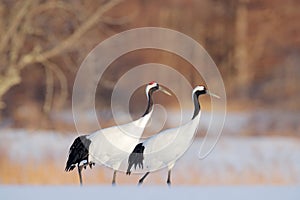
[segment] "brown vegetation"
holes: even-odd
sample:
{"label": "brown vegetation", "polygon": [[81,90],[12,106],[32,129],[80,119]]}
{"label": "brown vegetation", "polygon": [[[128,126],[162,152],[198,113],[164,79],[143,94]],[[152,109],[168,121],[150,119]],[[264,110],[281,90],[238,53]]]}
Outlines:
{"label": "brown vegetation", "polygon": [[[251,168],[241,171],[230,168],[230,166],[221,174],[218,172],[211,174],[202,173],[200,169],[194,169],[190,166],[188,175],[185,170],[173,170],[173,184],[176,185],[257,185],[261,185],[265,184],[270,185],[286,185],[297,184],[297,181],[278,170],[276,166],[266,174]],[[66,184],[75,185],[79,185],[78,175],[76,170],[66,173],[68,172],[63,171],[63,164],[61,166],[50,160],[42,163],[30,162],[30,161],[22,164],[13,162],[5,159],[6,160],[1,159],[0,165],[2,170],[0,171],[1,183],[10,184],[50,185],[61,185]],[[86,185],[97,184],[106,185],[110,185],[112,170],[104,167],[97,167],[92,170],[88,169],[83,171],[84,183]],[[151,174],[145,184],[150,185],[156,184],[161,185],[165,185],[166,174],[167,174],[166,170],[162,170]],[[128,176],[123,173],[118,173],[118,183],[121,185],[131,184],[132,185],[136,184],[141,176],[141,174]]]}
{"label": "brown vegetation", "polygon": [[[77,69],[84,58],[93,47],[106,38],[116,33],[132,28],[146,26],[158,26],[178,30],[192,37],[205,47],[218,66],[224,79],[229,102],[229,108],[237,109],[254,108],[258,105],[262,108],[271,108],[281,106],[280,109],[299,110],[300,100],[298,80],[299,76],[300,28],[297,23],[300,16],[298,11],[300,6],[299,1],[291,0],[283,2],[279,0],[250,1],[246,0],[212,1],[158,1],[130,0],[125,2],[121,0],[101,1],[42,1],[38,0],[18,1],[8,1],[2,0],[0,4],[0,104],[2,111],[2,118],[12,118],[12,125],[20,127],[52,128],[50,112],[70,107],[70,95]],[[132,66],[148,62],[156,62],[166,64],[177,69],[194,83],[201,81],[200,77],[195,76],[190,65],[176,56],[163,52],[147,51],[125,56],[113,64],[99,86],[99,95],[102,103],[101,108],[109,105],[110,92],[116,80]],[[24,109],[32,108],[33,113],[24,117]],[[46,122],[34,123],[38,117]]]}

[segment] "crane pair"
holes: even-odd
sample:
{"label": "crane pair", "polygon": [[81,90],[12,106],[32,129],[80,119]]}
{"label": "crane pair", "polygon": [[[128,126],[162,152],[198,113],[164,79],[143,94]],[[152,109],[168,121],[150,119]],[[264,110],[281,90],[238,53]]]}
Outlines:
{"label": "crane pair", "polygon": [[194,111],[192,119],[185,124],[175,128],[165,130],[148,138],[143,142],[139,143],[144,130],[153,112],[153,101],[152,96],[155,91],[161,91],[171,96],[169,92],[157,83],[153,81],[146,86],[147,106],[145,113],[138,119],[132,122],[118,126],[115,126],[99,130],[91,134],[77,137],[71,146],[69,152],[69,156],[66,164],[65,171],[72,171],[77,165],[80,182],[82,186],[82,177],[81,173],[83,168],[91,167],[96,164],[105,164],[109,166],[114,170],[113,175],[112,184],[116,184],[116,174],[124,160],[128,160],[127,170],[126,174],[130,175],[132,168],[136,169],[136,167],[145,168],[147,172],[139,181],[140,185],[151,171],[167,166],[168,172],[167,185],[171,184],[170,178],[172,169],[176,161],[187,149],[190,145],[195,134],[199,123],[201,110],[198,97],[203,94],[207,94],[219,98],[218,96],[211,93],[203,86],[196,86],[192,92],[192,98],[194,105]]}

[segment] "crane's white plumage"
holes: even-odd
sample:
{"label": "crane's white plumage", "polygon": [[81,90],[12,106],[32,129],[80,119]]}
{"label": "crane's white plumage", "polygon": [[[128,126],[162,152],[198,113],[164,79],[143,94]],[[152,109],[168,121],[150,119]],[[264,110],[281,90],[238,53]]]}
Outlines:
{"label": "crane's white plumage", "polygon": [[209,94],[204,86],[198,86],[193,89],[192,95],[192,99],[194,103],[194,112],[193,116],[191,120],[185,124],[178,127],[165,130],[147,139],[143,142],[137,145],[133,151],[130,155],[128,159],[128,165],[127,174],[131,174],[131,169],[134,165],[134,169],[138,166],[145,169],[148,172],[140,179],[139,183],[142,183],[143,181],[150,172],[164,167],[168,167],[168,178],[167,183],[170,184],[170,176],[171,170],[174,166],[176,161],[180,158],[189,147],[197,130],[200,118],[201,111],[199,102],[198,97],[203,94]]}
{"label": "crane's white plumage", "polygon": [[133,149],[134,146],[138,143],[141,136],[152,114],[153,110],[151,110],[148,114],[141,118],[130,123],[112,127],[100,130],[87,136],[88,139],[91,140],[91,144],[89,148],[89,161],[98,164],[103,164],[113,168],[114,170],[118,170],[122,162],[130,153]]}
{"label": "crane's white plumage", "polygon": [[159,90],[169,95],[171,94],[165,90],[165,89],[155,82],[150,82],[146,87],[146,93],[148,102],[146,111],[141,118],[132,122],[118,126],[115,126],[99,130],[89,135],[77,137],[70,148],[69,155],[65,170],[70,171],[74,169],[77,164],[80,180],[82,184],[81,173],[82,168],[87,166],[88,164],[91,168],[93,164],[103,164],[110,167],[114,169],[113,183],[114,185],[115,181],[116,173],[120,166],[123,160],[125,160],[138,142],[153,112],[152,107],[153,106],[152,93]]}
{"label": "crane's white plumage", "polygon": [[200,118],[200,112],[195,119],[179,127],[174,128],[165,130],[156,135],[155,135],[144,142],[143,145],[145,147],[144,154],[144,167],[147,171],[151,171],[159,169],[167,166],[170,170],[175,163],[184,153],[190,145],[197,130]]}

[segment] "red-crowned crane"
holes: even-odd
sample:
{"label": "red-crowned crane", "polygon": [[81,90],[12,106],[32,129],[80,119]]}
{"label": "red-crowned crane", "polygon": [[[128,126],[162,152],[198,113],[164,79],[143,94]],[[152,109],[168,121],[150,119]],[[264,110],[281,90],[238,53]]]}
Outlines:
{"label": "red-crowned crane", "polygon": [[147,106],[146,110],[142,117],[136,120],[129,123],[118,126],[115,126],[99,130],[89,135],[85,135],[77,137],[71,146],[69,152],[69,154],[65,169],[65,171],[71,171],[77,166],[79,175],[80,185],[82,185],[82,177],[81,173],[82,169],[89,165],[91,169],[93,165],[98,164],[104,164],[110,167],[114,170],[112,182],[113,186],[116,182],[116,174],[123,160],[126,160],[128,156],[132,151],[134,147],[138,143],[149,120],[152,114],[153,110],[152,108],[153,106],[152,94],[156,91],[161,91],[169,95],[172,95],[156,82],[152,81],[146,86]]}
{"label": "red-crowned crane", "polygon": [[218,96],[209,92],[204,86],[200,85],[195,87],[192,92],[192,100],[194,104],[194,112],[191,120],[183,125],[178,127],[164,130],[148,138],[143,142],[136,145],[133,151],[130,155],[128,159],[128,166],[126,174],[130,175],[132,167],[137,168],[137,167],[146,169],[146,174],[138,181],[141,185],[150,172],[164,167],[168,167],[168,171],[167,184],[170,185],[171,183],[171,171],[174,166],[176,162],[184,153],[189,147],[193,140],[194,136],[196,133],[200,118],[201,111],[200,104],[198,99],[199,95],[208,94],[214,97],[219,98]]}

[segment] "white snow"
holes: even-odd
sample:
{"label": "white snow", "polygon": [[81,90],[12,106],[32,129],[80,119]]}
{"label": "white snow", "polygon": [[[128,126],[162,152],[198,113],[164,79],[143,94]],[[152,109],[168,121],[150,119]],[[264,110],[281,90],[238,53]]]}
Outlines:
{"label": "white snow", "polygon": [[[284,137],[244,137],[222,136],[216,147],[206,159],[202,160],[198,159],[199,149],[203,139],[196,139],[191,147],[177,163],[173,171],[172,176],[175,184],[205,184],[209,183],[230,184],[250,183],[246,179],[253,179],[251,183],[272,184],[293,184],[300,185],[300,139]],[[31,132],[23,130],[3,129],[0,132],[0,152],[5,152],[11,161],[20,164],[25,162],[29,159],[37,163],[41,163],[50,158],[57,166],[63,170],[67,157],[70,146],[77,136],[76,133],[63,135],[55,132],[39,131],[33,131]],[[157,173],[161,176],[161,184],[163,184],[167,174],[165,169]],[[151,173],[145,184],[152,184]],[[88,169],[86,174],[93,174],[93,170]],[[107,179],[110,180],[111,176],[110,170]],[[85,182],[89,183],[89,177],[86,177]]]}
{"label": "white snow", "polygon": [[[274,110],[254,110],[250,112],[227,112],[225,123],[223,129],[223,134],[237,136],[251,134],[260,135],[264,135],[268,132],[274,132],[281,135],[288,133],[293,133],[299,136],[300,130],[300,114],[297,112],[289,112]],[[155,124],[159,124],[160,121],[166,122],[165,128],[175,127],[186,122],[191,119],[193,113],[193,109],[185,109],[180,112],[178,110],[166,109],[162,106],[156,104],[154,108],[153,118],[152,119]],[[74,124],[72,111],[63,111],[65,112],[52,113],[51,118],[70,124]],[[91,123],[94,116],[92,111],[87,111],[82,113],[81,123],[93,130],[98,127],[98,123]],[[203,109],[199,126],[199,130],[202,132],[206,131],[209,127],[211,118],[209,110]],[[114,119],[110,110],[102,110],[96,113],[101,124],[105,124]],[[125,123],[133,119],[125,112],[118,112],[118,123]],[[154,132],[159,129],[154,126],[148,125],[148,132]],[[214,117],[221,120],[223,116],[216,111]],[[135,113],[133,115],[135,119],[139,117]],[[161,113],[164,108],[166,113]]]}
{"label": "white snow", "polygon": [[243,187],[245,186],[237,187],[173,187],[169,188],[165,187],[140,187],[140,188],[132,186],[113,187],[109,186],[92,186],[80,188],[79,187],[61,186],[49,186],[45,187],[37,186],[0,186],[0,191],[1,199],[9,200],[24,199],[29,199],[33,200],[38,199],[48,200],[59,199],[70,199],[74,200],[93,199],[108,199],[112,200],[116,199],[119,200],[123,199],[138,200],[153,200],[164,199],[162,200],[170,199],[174,200],[189,199],[208,199],[213,200],[217,199],[230,200],[240,199],[247,200],[259,199],[278,200],[286,199],[291,200],[299,200],[300,196],[300,187],[272,187],[268,186],[260,187]]}
{"label": "white snow", "polygon": [[40,162],[49,157],[56,161],[60,162],[63,159],[65,159],[67,154],[73,138],[75,139],[77,136],[76,134],[72,135],[63,135],[56,132],[48,131],[28,131],[20,129],[0,129],[0,150],[5,150],[11,160],[21,163],[26,161],[29,158],[35,161]]}

